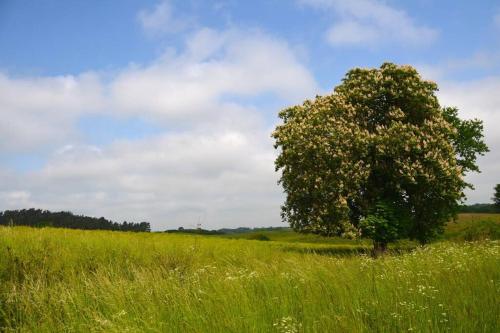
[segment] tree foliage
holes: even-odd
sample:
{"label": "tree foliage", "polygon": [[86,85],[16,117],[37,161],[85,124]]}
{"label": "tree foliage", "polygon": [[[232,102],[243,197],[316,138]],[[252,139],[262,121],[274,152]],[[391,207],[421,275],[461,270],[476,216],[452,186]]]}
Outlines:
{"label": "tree foliage", "polygon": [[[282,216],[295,230],[328,235],[354,236],[363,235],[386,242],[405,236],[425,242],[441,230],[445,222],[455,215],[460,202],[464,197],[464,189],[470,185],[463,180],[466,171],[477,171],[476,156],[486,152],[487,148],[483,141],[481,120],[460,120],[456,108],[441,107],[435,94],[438,86],[433,82],[422,80],[415,68],[386,63],[378,69],[354,69],[348,72],[340,85],[329,95],[317,97],[302,104],[282,110],[279,115],[283,122],[272,134],[279,152],[276,162],[276,169],[281,171],[281,182],[287,198],[282,208]],[[388,228],[384,231],[380,228],[383,224]],[[371,223],[375,229],[366,228]],[[385,212],[381,214],[381,206]]]}
{"label": "tree foliage", "polygon": [[386,244],[398,240],[401,236],[405,234],[405,219],[397,215],[398,210],[389,202],[377,202],[374,207],[370,208],[366,217],[361,217],[359,224],[359,229],[362,235],[373,240],[377,244]]}
{"label": "tree foliage", "polygon": [[494,213],[498,212],[498,211],[494,204],[484,203],[475,203],[477,204],[465,205],[461,205],[459,208],[459,213]]}
{"label": "tree foliage", "polygon": [[494,189],[495,190],[493,198],[492,197],[494,205],[497,210],[500,210],[500,184],[497,184]]}
{"label": "tree foliage", "polygon": [[52,212],[45,210],[30,208],[32,209],[12,210],[7,210],[0,213],[0,225],[15,225],[37,227],[52,227],[91,230],[104,230],[127,231],[132,231],[137,232],[141,231],[150,232],[150,223],[146,222],[137,223],[124,221],[123,223],[119,223],[108,220],[103,217],[98,218],[79,215],[75,215],[70,212]]}

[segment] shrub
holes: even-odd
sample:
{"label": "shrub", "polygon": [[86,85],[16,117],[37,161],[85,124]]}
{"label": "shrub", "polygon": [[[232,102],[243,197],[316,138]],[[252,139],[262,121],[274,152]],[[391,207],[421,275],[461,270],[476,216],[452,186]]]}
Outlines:
{"label": "shrub", "polygon": [[271,239],[267,236],[266,235],[261,233],[256,233],[258,234],[253,234],[247,237],[249,238],[246,239],[253,240],[266,241],[270,241]]}

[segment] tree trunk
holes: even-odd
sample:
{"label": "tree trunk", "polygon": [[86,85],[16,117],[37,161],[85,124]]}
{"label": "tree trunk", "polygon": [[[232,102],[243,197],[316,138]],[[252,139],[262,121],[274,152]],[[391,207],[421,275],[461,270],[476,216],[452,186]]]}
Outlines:
{"label": "tree trunk", "polygon": [[374,246],[372,252],[372,256],[375,258],[379,257],[384,255],[387,249],[387,243],[385,242],[380,242],[374,241]]}

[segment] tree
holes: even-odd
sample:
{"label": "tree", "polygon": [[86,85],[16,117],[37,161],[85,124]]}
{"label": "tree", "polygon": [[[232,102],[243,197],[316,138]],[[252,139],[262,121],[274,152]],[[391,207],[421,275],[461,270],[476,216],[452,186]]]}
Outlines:
{"label": "tree", "polygon": [[277,171],[281,171],[280,182],[287,196],[282,209],[282,218],[298,231],[349,237],[363,236],[373,239],[375,247],[384,250],[389,242],[406,236],[424,243],[440,232],[447,221],[455,216],[460,203],[464,198],[464,189],[472,186],[463,180],[467,171],[478,171],[475,157],[489,151],[483,141],[482,122],[478,120],[460,120],[456,108],[441,107],[435,94],[438,86],[433,82],[422,80],[415,68],[386,63],[378,69],[354,69],[348,72],[342,82],[330,95],[317,97],[302,104],[282,110],[279,115],[283,123],[277,126],[272,135],[279,153],[275,163]]}
{"label": "tree", "polygon": [[77,229],[98,230],[105,230],[138,231],[150,232],[151,228],[149,222],[133,223],[123,222],[123,224],[110,221],[103,217],[97,218],[80,215],[75,215],[70,212],[52,212],[45,210],[30,208],[31,209],[13,210],[7,210],[4,212],[0,212],[0,225],[21,225],[35,227],[56,227]]}
{"label": "tree", "polygon": [[493,199],[494,205],[497,211],[500,211],[500,184],[497,184],[494,189],[495,190],[494,195],[492,199]]}

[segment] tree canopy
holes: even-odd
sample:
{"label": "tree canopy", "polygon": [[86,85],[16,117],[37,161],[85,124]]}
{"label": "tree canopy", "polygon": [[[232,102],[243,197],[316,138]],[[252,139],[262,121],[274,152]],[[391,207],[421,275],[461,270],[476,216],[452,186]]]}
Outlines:
{"label": "tree canopy", "polygon": [[137,223],[124,221],[123,223],[119,223],[108,220],[103,217],[98,218],[80,215],[75,215],[70,212],[52,212],[45,210],[30,208],[31,209],[13,210],[7,210],[0,213],[0,225],[14,225],[36,227],[49,227],[92,230],[106,230],[144,232],[148,232],[151,230],[149,222],[143,222]]}
{"label": "tree canopy", "polygon": [[483,141],[481,120],[460,120],[457,108],[441,107],[435,93],[438,89],[435,82],[423,80],[413,67],[385,63],[378,69],[351,69],[330,95],[319,96],[302,104],[284,109],[279,114],[283,124],[278,125],[272,135],[280,152],[275,162],[277,171],[281,171],[280,182],[286,194],[286,200],[282,208],[282,218],[296,230],[321,234],[351,237],[362,236],[371,238],[383,246],[392,241],[406,236],[424,243],[441,231],[444,223],[454,216],[464,195],[464,189],[473,186],[465,182],[464,176],[467,171],[478,171],[475,158],[489,150]]}
{"label": "tree canopy", "polygon": [[497,184],[494,189],[494,195],[492,199],[493,199],[493,203],[496,209],[499,210],[500,210],[500,184]]}

